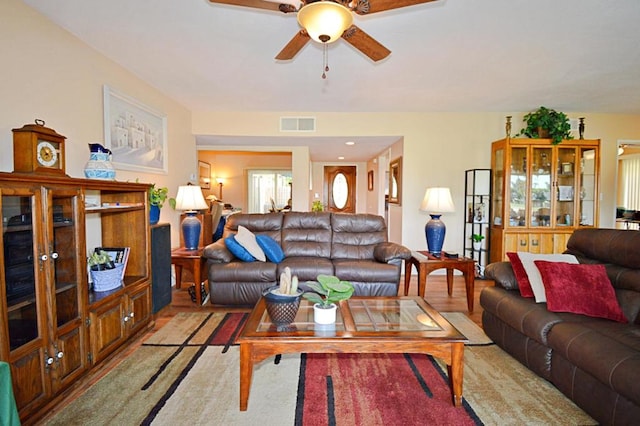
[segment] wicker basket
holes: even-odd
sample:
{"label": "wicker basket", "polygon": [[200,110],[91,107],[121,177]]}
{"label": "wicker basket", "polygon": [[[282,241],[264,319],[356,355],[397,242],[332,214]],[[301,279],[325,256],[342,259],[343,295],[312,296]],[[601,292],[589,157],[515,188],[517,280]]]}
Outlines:
{"label": "wicker basket", "polygon": [[268,289],[263,292],[266,304],[266,308],[272,323],[275,325],[278,331],[286,331],[294,320],[298,311],[301,297],[303,292],[299,289],[297,295],[283,295],[276,293],[272,293],[272,290],[280,288],[276,286]]}
{"label": "wicker basket", "polygon": [[123,264],[116,264],[116,268],[108,270],[96,271],[92,270],[90,271],[93,283],[93,290],[97,292],[101,292],[108,291],[118,288],[122,285],[122,273],[124,266]]}

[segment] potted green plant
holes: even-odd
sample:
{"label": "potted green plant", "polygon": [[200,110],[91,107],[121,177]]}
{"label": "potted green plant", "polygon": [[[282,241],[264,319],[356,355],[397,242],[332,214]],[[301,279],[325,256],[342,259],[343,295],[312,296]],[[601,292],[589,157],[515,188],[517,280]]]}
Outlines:
{"label": "potted green plant", "polygon": [[320,212],[324,211],[324,207],[321,201],[320,200],[316,200],[312,202],[312,206],[311,211],[314,212]]}
{"label": "potted green plant", "polygon": [[516,137],[522,135],[532,138],[551,138],[553,144],[558,144],[567,139],[572,139],[570,132],[571,126],[567,114],[542,106],[535,111],[529,113],[524,116],[522,120],[526,123],[526,127],[520,130]]}
{"label": "potted green plant", "polygon": [[335,323],[336,317],[337,302],[349,299],[353,294],[354,288],[351,282],[341,280],[335,276],[325,275],[322,274],[317,276],[317,282],[308,282],[307,285],[312,291],[303,293],[303,297],[314,303],[314,322],[321,324],[330,324]]}
{"label": "potted green plant", "polygon": [[477,234],[472,234],[471,238],[473,243],[473,249],[477,251],[481,251],[482,241],[485,237],[483,235]]}
{"label": "potted green plant", "polygon": [[[168,196],[168,191],[169,191],[167,187],[156,187],[154,183],[149,190],[150,218],[150,223],[154,224],[158,223],[160,214],[160,210],[163,206]],[[173,198],[168,199],[168,200],[172,208],[175,208],[175,199]]]}
{"label": "potted green plant", "polygon": [[88,263],[92,271],[99,271],[113,269],[115,268],[115,264],[107,252],[101,250],[91,254],[88,259]]}

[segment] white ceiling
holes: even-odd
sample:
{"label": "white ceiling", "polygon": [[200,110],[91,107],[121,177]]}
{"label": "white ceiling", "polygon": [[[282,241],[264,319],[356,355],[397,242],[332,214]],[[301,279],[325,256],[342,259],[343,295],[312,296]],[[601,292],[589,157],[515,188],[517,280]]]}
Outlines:
{"label": "white ceiling", "polygon": [[[530,111],[542,105],[564,111],[640,114],[640,0],[563,0],[441,0],[366,16],[354,15],[354,23],[392,51],[389,57],[375,64],[343,40],[329,45],[329,78],[322,80],[322,48],[310,41],[292,61],[278,62],[274,58],[299,29],[295,15],[211,3],[207,0],[23,0],[61,26],[193,111],[286,111],[311,114],[324,111],[341,112],[429,112]],[[219,144],[234,142],[217,135]]]}

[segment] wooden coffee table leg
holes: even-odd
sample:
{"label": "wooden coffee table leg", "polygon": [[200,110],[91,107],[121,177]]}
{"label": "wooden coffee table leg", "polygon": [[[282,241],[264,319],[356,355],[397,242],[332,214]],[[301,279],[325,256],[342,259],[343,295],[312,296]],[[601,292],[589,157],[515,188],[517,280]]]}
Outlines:
{"label": "wooden coffee table leg", "polygon": [[464,367],[463,363],[464,343],[451,343],[451,355],[452,357],[451,364],[448,369],[452,394],[452,398],[454,406],[460,406],[462,403],[463,375],[463,371]]}
{"label": "wooden coffee table leg", "polygon": [[248,343],[244,344],[240,343],[240,404],[240,411],[246,411],[248,407],[248,401],[252,378],[253,363],[252,358],[253,345]]}

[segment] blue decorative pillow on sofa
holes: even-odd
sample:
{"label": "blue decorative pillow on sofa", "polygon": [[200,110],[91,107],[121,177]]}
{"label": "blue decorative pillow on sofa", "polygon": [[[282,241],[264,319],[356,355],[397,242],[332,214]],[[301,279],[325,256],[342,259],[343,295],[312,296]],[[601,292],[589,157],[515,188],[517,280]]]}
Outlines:
{"label": "blue decorative pillow on sofa", "polygon": [[252,262],[256,260],[241,244],[237,242],[234,236],[230,236],[224,239],[227,249],[237,258],[245,262]]}
{"label": "blue decorative pillow on sofa", "polygon": [[275,240],[267,235],[256,235],[256,240],[259,246],[261,247],[269,261],[277,264],[281,262],[285,257],[281,247]]}

